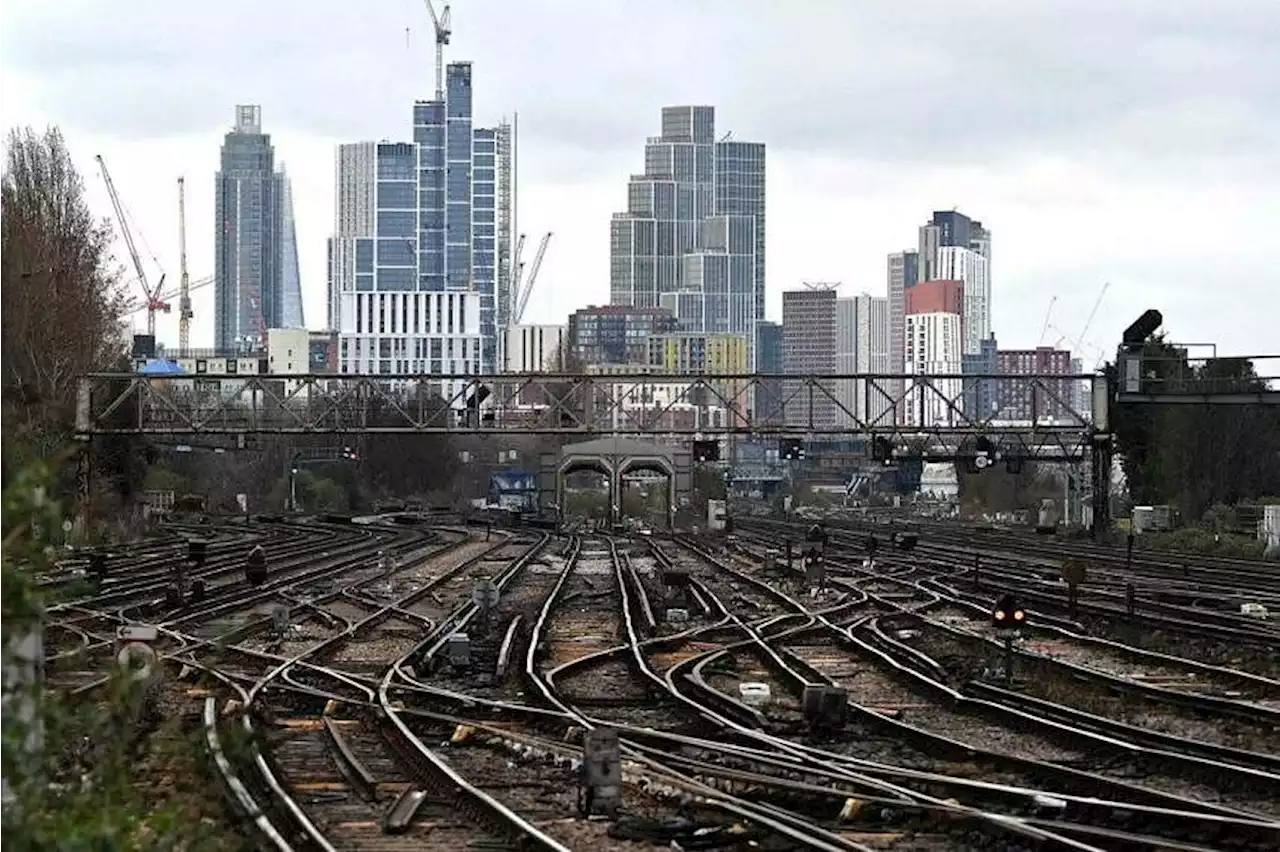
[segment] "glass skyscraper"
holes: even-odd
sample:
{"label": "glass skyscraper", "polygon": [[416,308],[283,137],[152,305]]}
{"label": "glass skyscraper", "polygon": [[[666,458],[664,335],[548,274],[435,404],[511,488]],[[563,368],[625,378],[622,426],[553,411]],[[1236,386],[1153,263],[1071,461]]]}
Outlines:
{"label": "glass skyscraper", "polygon": [[[372,164],[362,165],[352,145],[339,152],[337,221],[356,220],[364,183],[372,183],[374,215],[372,235],[335,235],[330,249],[338,292],[342,369],[347,372],[392,373],[463,373],[496,372],[497,336],[496,322],[496,129],[473,127],[471,63],[460,62],[447,65],[444,100],[417,101],[413,107],[413,143],[377,143]],[[354,249],[354,281],[348,281],[340,263],[348,240]]]}
{"label": "glass skyscraper", "polygon": [[269,135],[262,132],[260,105],[240,105],[236,107],[234,128],[224,137],[215,187],[215,347],[221,351],[260,351],[266,344],[266,329],[282,326],[284,306],[282,287],[283,248],[282,181],[274,168],[274,152]]}
{"label": "glass skyscraper", "polygon": [[668,308],[676,315],[681,331],[744,334],[750,341],[754,366],[756,326],[764,317],[764,284],[765,145],[715,138],[714,106],[673,106],[661,110],[661,135],[646,140],[644,174],[632,176],[629,183],[627,212],[614,215],[611,225],[611,301],[615,304]]}
{"label": "glass skyscraper", "polygon": [[278,194],[281,219],[281,288],[282,306],[280,328],[306,328],[302,295],[291,182],[282,164],[277,179],[279,183]]}

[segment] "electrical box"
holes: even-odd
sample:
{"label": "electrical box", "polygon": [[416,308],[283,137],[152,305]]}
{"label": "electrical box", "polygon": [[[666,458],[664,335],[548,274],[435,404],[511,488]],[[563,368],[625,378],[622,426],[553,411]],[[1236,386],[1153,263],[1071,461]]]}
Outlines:
{"label": "electrical box", "polygon": [[452,667],[459,668],[469,667],[471,663],[471,645],[469,637],[466,633],[456,632],[449,636],[445,643],[444,652],[445,658]]}
{"label": "electrical box", "polygon": [[617,730],[610,728],[596,728],[586,732],[584,738],[582,773],[582,810],[587,815],[601,813],[614,817],[621,805],[622,779],[620,744]]}

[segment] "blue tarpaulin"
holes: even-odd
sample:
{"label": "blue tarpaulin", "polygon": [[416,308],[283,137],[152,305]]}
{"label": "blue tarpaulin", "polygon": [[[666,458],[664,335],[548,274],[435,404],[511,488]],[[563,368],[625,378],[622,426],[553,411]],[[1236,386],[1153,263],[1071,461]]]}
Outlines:
{"label": "blue tarpaulin", "polygon": [[138,369],[138,373],[145,375],[173,375],[186,374],[187,371],[177,363],[164,359],[149,359],[145,364]]}

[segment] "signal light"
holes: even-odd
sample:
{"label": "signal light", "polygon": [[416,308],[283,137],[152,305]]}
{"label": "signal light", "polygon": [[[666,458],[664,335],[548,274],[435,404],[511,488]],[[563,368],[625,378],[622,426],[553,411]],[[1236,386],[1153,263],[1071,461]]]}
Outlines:
{"label": "signal light", "polygon": [[720,450],[719,441],[715,440],[694,440],[692,446],[693,457],[695,462],[701,463],[718,461],[720,458]]}
{"label": "signal light", "polygon": [[802,441],[798,439],[787,438],[779,440],[779,455],[783,460],[790,461],[802,460],[806,457],[804,445]]}
{"label": "signal light", "polygon": [[992,613],[992,622],[995,626],[1005,629],[1013,629],[1023,624],[1026,619],[1026,612],[1017,603],[1013,595],[1007,594],[1000,597]]}

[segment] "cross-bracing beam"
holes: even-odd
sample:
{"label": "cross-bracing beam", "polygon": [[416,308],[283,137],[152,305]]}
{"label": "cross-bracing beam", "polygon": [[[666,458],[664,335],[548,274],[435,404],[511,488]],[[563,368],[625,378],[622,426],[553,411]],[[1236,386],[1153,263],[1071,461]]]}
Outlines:
{"label": "cross-bracing beam", "polygon": [[136,435],[364,433],[688,436],[801,436],[830,439],[882,436],[890,439],[898,453],[943,461],[970,454],[979,435],[994,441],[1003,456],[1078,462],[1087,455],[1095,417],[1088,408],[1094,384],[1104,380],[1094,375],[907,375],[869,374],[788,376],[750,374],[702,376],[643,373],[602,375],[513,373],[498,375],[376,375],[217,376],[97,374],[82,378],[76,428],[81,435],[132,434]]}

